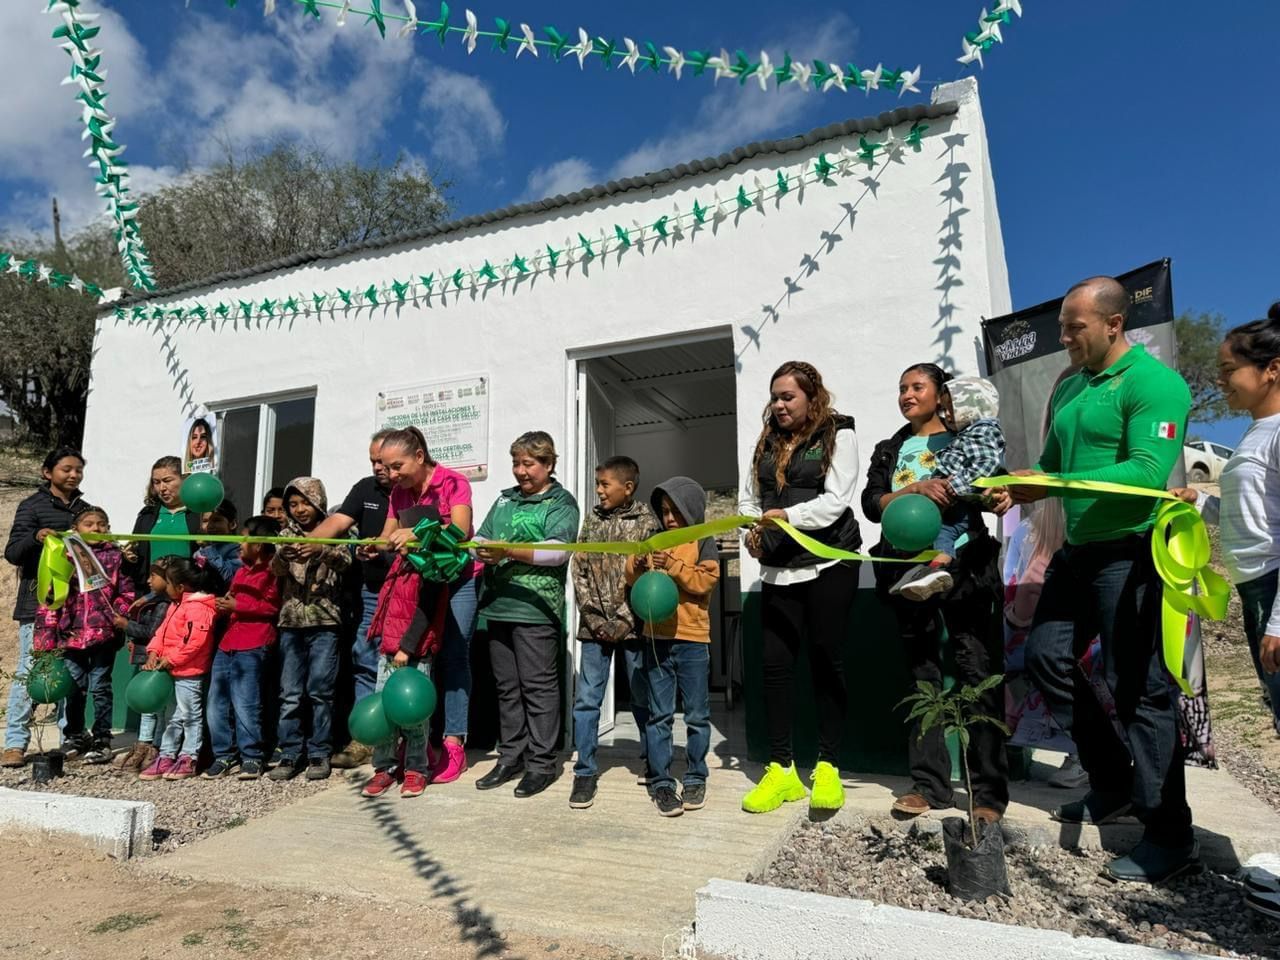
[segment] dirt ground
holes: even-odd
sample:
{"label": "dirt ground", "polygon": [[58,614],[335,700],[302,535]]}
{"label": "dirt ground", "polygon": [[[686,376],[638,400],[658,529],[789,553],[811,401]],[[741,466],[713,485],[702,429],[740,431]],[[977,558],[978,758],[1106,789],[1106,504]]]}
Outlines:
{"label": "dirt ground", "polygon": [[259,957],[280,960],[343,960],[366,955],[384,960],[430,957],[434,960],[478,960],[482,958],[554,958],[558,960],[629,960],[629,956],[598,945],[515,935],[507,938],[470,920],[428,908],[224,885],[157,879],[75,847],[46,840],[5,837],[0,838],[0,861],[10,865],[10,882],[5,885],[6,922],[0,932],[0,955],[35,956],[81,960],[156,960]]}

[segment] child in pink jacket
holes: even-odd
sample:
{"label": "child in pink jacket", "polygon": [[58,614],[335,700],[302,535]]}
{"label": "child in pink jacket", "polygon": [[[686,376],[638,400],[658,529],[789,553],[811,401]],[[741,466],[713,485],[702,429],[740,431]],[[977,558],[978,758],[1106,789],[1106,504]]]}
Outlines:
{"label": "child in pink jacket", "polygon": [[148,658],[143,670],[168,670],[173,677],[176,707],[163,735],[159,756],[138,775],[141,780],[181,780],[195,776],[197,759],[202,743],[203,713],[203,688],[216,648],[214,625],[217,614],[215,594],[221,585],[220,578],[213,569],[193,560],[176,559],[166,572],[167,591],[172,601],[163,621],[147,647]]}

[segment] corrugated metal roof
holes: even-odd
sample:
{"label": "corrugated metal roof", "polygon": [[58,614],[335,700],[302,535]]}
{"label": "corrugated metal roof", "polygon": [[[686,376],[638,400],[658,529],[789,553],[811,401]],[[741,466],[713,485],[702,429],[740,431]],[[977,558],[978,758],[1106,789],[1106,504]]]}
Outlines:
{"label": "corrugated metal roof", "polygon": [[684,424],[707,418],[734,415],[736,410],[736,381],[732,339],[726,335],[721,339],[623,353],[589,362],[593,373],[599,379],[614,405],[614,419],[617,428],[638,427],[674,421]]}
{"label": "corrugated metal roof", "polygon": [[882,130],[899,124],[954,115],[958,109],[958,103],[944,102],[899,108],[876,116],[833,123],[790,138],[755,142],[718,156],[693,161],[640,176],[611,181],[568,194],[510,206],[385,237],[322,251],[303,252],[272,261],[147,293],[131,293],[112,307],[179,294],[295,267],[321,260],[341,258],[358,252],[381,249],[433,238],[473,227],[488,225],[527,214],[539,213],[630,191],[658,187],[690,176],[720,170],[759,155],[788,153],[827,140]]}

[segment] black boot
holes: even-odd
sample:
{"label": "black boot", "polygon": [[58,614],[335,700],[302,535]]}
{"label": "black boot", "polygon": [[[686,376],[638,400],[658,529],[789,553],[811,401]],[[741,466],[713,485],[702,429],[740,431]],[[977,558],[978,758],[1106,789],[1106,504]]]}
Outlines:
{"label": "black boot", "polygon": [[554,772],[538,773],[530,771],[524,775],[514,790],[514,796],[518,798],[529,798],[545,790],[557,779]]}
{"label": "black boot", "polygon": [[489,773],[475,781],[476,788],[480,790],[489,790],[501,786],[522,772],[523,764],[519,762],[508,765],[500,761]]}

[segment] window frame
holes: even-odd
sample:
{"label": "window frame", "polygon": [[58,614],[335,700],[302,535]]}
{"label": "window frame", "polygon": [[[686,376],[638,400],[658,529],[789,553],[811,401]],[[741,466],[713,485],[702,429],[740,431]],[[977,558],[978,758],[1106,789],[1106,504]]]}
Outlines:
{"label": "window frame", "polygon": [[274,460],[275,450],[276,414],[272,405],[290,401],[310,399],[314,402],[318,399],[318,389],[314,386],[225,400],[213,401],[204,404],[204,409],[218,418],[219,438],[221,433],[223,417],[229,411],[257,406],[259,415],[258,428],[258,445],[254,470],[254,487],[251,503],[260,504],[268,488],[267,471]]}

